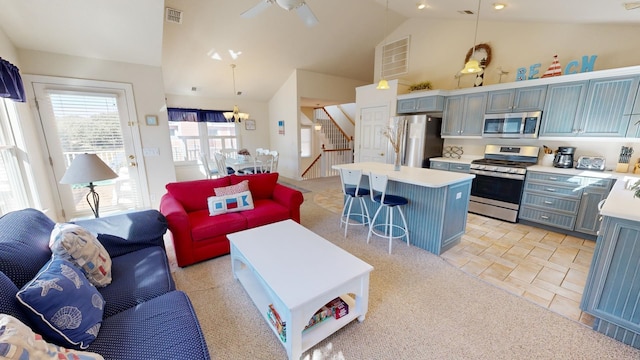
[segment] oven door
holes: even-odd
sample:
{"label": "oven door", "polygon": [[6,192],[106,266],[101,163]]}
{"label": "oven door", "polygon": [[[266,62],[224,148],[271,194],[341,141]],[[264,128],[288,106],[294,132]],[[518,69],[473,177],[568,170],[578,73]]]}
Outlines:
{"label": "oven door", "polygon": [[476,174],[476,177],[472,180],[471,196],[499,201],[519,205],[524,183],[524,180],[498,177]]}

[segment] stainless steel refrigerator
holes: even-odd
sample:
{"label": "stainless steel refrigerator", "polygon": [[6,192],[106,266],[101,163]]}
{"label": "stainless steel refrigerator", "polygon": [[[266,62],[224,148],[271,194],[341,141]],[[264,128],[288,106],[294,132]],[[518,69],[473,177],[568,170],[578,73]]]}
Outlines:
{"label": "stainless steel refrigerator", "polygon": [[441,129],[442,119],[438,117],[434,117],[424,114],[412,115],[403,116],[406,121],[405,135],[402,147],[403,154],[402,165],[412,167],[430,168],[430,158],[438,157],[442,157],[443,141],[440,135]]}

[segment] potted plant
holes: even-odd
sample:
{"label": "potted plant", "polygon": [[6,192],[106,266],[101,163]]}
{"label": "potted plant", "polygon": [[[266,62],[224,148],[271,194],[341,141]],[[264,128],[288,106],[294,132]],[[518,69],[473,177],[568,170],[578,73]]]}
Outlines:
{"label": "potted plant", "polygon": [[432,88],[432,85],[430,81],[424,81],[416,84],[412,84],[409,88],[409,91],[429,90],[433,89]]}

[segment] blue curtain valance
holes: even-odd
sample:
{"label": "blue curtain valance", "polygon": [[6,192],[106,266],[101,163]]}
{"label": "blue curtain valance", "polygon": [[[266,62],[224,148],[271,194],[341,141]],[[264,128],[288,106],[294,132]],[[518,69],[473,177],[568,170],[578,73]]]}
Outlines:
{"label": "blue curtain valance", "polygon": [[179,121],[202,122],[227,122],[223,115],[223,113],[227,111],[211,110],[192,109],[178,108],[168,108],[168,117],[169,121]]}
{"label": "blue curtain valance", "polygon": [[26,102],[23,84],[18,68],[14,65],[0,57],[0,97],[8,98],[20,102]]}

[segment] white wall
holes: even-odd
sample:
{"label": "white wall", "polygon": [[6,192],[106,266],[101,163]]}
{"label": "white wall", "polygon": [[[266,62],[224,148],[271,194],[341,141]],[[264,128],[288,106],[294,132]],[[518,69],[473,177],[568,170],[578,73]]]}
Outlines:
{"label": "white wall", "polygon": [[[135,98],[135,110],[139,124],[142,148],[159,148],[160,155],[156,157],[147,157],[143,159],[138,159],[138,164],[146,169],[151,206],[157,208],[161,197],[165,192],[165,184],[176,180],[173,166],[166,166],[173,163],[167,121],[162,72],[160,67],[140,65],[84,58],[29,50],[19,49],[19,54],[22,74],[30,74],[118,82],[132,84]],[[32,110],[30,119],[27,114],[23,120],[29,123],[31,133],[30,138],[36,139],[40,138],[32,131],[38,131],[35,114]],[[159,119],[159,126],[146,126],[142,120],[145,115],[157,115]],[[45,145],[31,144],[39,148],[29,150],[30,156],[46,156]],[[44,178],[40,177],[39,189],[46,193],[54,193]],[[47,203],[42,203],[45,208],[53,207],[52,199],[46,199]],[[40,167],[44,166],[44,162],[41,157],[38,162]],[[41,168],[40,174],[48,173]],[[29,103],[33,107],[33,101],[29,99]]]}
{"label": "white wall", "polygon": [[[489,43],[492,49],[492,61],[485,73],[485,84],[494,84],[499,82],[498,66],[511,73],[503,77],[503,82],[515,81],[516,69],[541,62],[540,75],[544,72],[557,54],[563,69],[570,60],[580,59],[584,55],[598,55],[595,65],[595,70],[632,66],[640,64],[640,47],[628,39],[635,39],[640,31],[640,25],[589,25],[571,24],[496,22],[484,21],[481,17],[478,28],[477,43]],[[474,33],[475,21],[431,20],[417,19],[409,19],[389,35],[388,41],[393,41],[411,35],[410,46],[409,73],[401,76],[402,82],[408,85],[422,81],[431,81],[435,89],[455,89],[458,81],[453,77],[463,66],[466,53],[472,46]],[[377,82],[380,72],[380,45],[376,49],[376,56],[374,76]],[[473,86],[474,76],[464,76],[460,82],[461,89]]]}
{"label": "white wall", "polygon": [[[300,103],[299,98],[297,95],[297,71],[293,71],[289,77],[269,101],[269,128],[270,150],[275,150],[279,152],[278,172],[283,176],[296,179],[299,178],[300,164],[299,158],[300,148],[299,123]],[[284,121],[284,134],[278,134],[278,121]]]}

